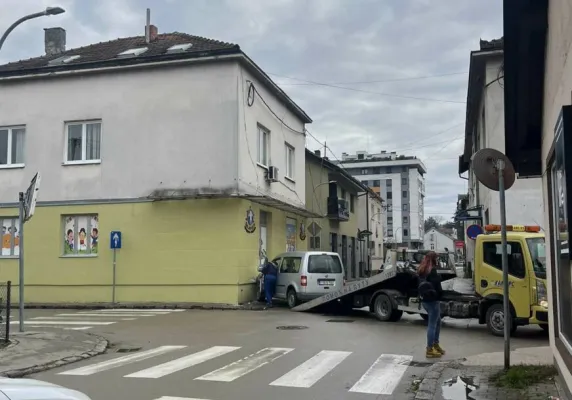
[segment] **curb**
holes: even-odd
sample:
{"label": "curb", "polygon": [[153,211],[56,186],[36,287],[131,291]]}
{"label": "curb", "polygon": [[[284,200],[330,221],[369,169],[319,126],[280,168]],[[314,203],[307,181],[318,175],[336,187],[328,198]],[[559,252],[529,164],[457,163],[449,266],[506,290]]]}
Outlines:
{"label": "curb", "polygon": [[439,388],[439,381],[444,370],[453,365],[457,364],[460,360],[452,360],[448,361],[442,361],[435,363],[429,368],[427,372],[422,379],[418,389],[415,395],[414,400],[430,400],[434,399],[435,394]]}
{"label": "curb", "polygon": [[[190,303],[166,304],[168,303],[152,304],[143,304],[129,303],[121,304],[99,303],[77,304],[67,304],[49,303],[33,304],[27,303],[25,306],[26,309],[87,309],[163,309],[210,310],[233,311],[239,310],[254,311],[262,311],[264,308],[264,304],[255,302],[241,305],[223,304],[210,304]],[[18,309],[18,304],[13,304],[11,309]]]}
{"label": "curb", "polygon": [[[20,378],[32,374],[41,372],[73,363],[93,357],[104,353],[107,349],[109,345],[108,340],[100,336],[89,333],[86,334],[97,338],[97,342],[92,349],[78,355],[71,356],[41,364],[36,365],[29,367],[5,371],[0,374],[1,377],[16,378]],[[15,341],[17,345],[17,341]]]}

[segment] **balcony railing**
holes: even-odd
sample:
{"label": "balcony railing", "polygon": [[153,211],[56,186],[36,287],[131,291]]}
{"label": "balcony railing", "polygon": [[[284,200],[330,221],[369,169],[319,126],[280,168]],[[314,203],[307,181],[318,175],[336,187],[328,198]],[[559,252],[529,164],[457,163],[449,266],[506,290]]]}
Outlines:
{"label": "balcony railing", "polygon": [[328,205],[327,210],[328,210],[327,214],[329,219],[341,221],[348,221],[350,215],[348,205],[346,199],[340,199],[337,197],[328,197]]}

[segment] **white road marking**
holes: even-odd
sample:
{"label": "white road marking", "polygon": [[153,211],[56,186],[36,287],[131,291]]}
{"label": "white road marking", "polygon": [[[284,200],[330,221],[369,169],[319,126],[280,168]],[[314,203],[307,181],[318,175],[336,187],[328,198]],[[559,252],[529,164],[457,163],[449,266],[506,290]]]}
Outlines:
{"label": "white road marking", "polygon": [[279,386],[305,388],[309,388],[333,369],[352,353],[351,352],[339,351],[322,351],[316,355],[297,367],[271,383],[272,386]]}
{"label": "white road marking", "polygon": [[96,312],[131,312],[152,313],[160,313],[179,312],[186,311],[183,309],[129,309],[125,308],[127,309],[105,309],[93,310]]}
{"label": "white road marking", "polygon": [[83,327],[77,327],[71,328],[60,326],[54,325],[56,326],[41,326],[27,325],[26,323],[26,327],[31,328],[43,329],[44,328],[54,328],[68,330],[87,330],[92,328],[91,326]]}
{"label": "white road marking", "polygon": [[238,361],[234,362],[214,371],[194,379],[198,380],[215,381],[229,382],[233,381],[269,363],[294,350],[291,348],[265,348]]}
{"label": "white road marking", "polygon": [[160,398],[154,400],[207,400],[205,399],[191,398],[175,397],[167,396],[163,396]]}
{"label": "white road marking", "polygon": [[55,315],[62,316],[86,316],[101,317],[111,318],[124,317],[152,317],[157,315],[158,314],[154,314],[124,313],[75,313],[73,314],[57,314]]}
{"label": "white road marking", "polygon": [[382,354],[349,391],[359,393],[364,393],[382,395],[391,395],[399,383],[403,375],[406,371],[413,357],[408,355],[398,355]]}
{"label": "white road marking", "polygon": [[[26,320],[25,322],[35,325],[109,325],[114,324],[118,321],[109,322],[105,321],[67,321],[63,320],[53,321],[41,321],[33,320],[35,321]],[[11,321],[10,324],[18,324],[20,321]]]}
{"label": "white road marking", "polygon": [[[65,316],[45,317],[38,317],[30,318],[30,320],[59,320],[61,321],[72,320],[72,316],[67,316],[63,315]],[[126,321],[131,320],[136,320],[136,318],[120,318],[118,319]],[[111,316],[113,317],[105,316],[108,318],[119,318],[117,317]],[[86,316],[82,316],[83,319]]]}
{"label": "white road marking", "polygon": [[144,360],[176,350],[185,348],[187,346],[161,346],[159,347],[138,353],[125,356],[82,367],[66,371],[58,374],[59,375],[66,375],[85,376],[119,367],[136,362]]}
{"label": "white road marking", "polygon": [[159,378],[207,361],[231,352],[240,349],[240,347],[220,346],[215,346],[208,349],[168,362],[124,376],[126,377],[135,378]]}

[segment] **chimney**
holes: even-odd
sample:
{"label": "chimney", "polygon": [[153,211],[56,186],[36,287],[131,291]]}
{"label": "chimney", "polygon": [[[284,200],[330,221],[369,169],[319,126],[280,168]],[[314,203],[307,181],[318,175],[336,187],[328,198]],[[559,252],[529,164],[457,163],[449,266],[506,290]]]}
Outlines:
{"label": "chimney", "polygon": [[59,27],[53,28],[45,28],[45,52],[47,56],[51,56],[60,54],[65,51],[66,41],[66,32],[63,28]]}
{"label": "chimney", "polygon": [[147,7],[146,14],[146,20],[145,33],[146,43],[148,44],[153,41],[156,40],[158,34],[158,30],[156,26],[150,23],[151,19],[151,10]]}
{"label": "chimney", "polygon": [[314,153],[316,156],[321,157],[321,153],[320,150],[315,150]]}

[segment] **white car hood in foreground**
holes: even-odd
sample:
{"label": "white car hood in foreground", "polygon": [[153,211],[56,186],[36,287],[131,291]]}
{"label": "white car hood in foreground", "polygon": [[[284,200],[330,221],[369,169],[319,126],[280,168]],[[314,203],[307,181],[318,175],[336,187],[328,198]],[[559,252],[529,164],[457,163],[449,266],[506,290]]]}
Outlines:
{"label": "white car hood in foreground", "polygon": [[0,378],[0,400],[87,400],[91,400],[88,396],[77,391],[46,382],[32,379],[22,379]]}

